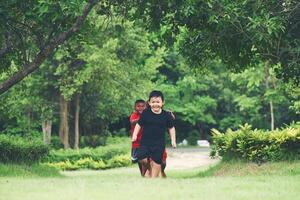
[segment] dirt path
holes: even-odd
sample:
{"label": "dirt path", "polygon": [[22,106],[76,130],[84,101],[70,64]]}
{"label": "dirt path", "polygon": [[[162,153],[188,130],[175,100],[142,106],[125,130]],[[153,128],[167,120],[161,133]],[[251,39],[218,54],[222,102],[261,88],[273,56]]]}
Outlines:
{"label": "dirt path", "polygon": [[179,169],[187,169],[199,167],[209,166],[219,161],[217,160],[219,159],[211,159],[209,156],[209,148],[204,148],[195,147],[191,148],[187,148],[167,149],[168,156],[167,159],[167,168],[168,170]]}

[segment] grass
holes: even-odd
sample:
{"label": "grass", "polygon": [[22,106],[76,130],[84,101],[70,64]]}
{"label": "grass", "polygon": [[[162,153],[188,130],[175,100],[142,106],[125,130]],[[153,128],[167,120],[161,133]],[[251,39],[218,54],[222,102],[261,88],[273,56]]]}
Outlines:
{"label": "grass", "polygon": [[200,175],[207,176],[223,176],[221,177],[228,176],[238,177],[251,176],[292,176],[299,175],[300,177],[300,161],[292,161],[272,162],[264,163],[259,165],[255,163],[251,162],[242,161],[236,160],[237,161],[232,161],[222,162],[219,164],[210,168],[210,169],[202,173],[200,173]]}
{"label": "grass", "polygon": [[138,166],[100,171],[90,171],[92,170],[69,172],[63,172],[63,177],[42,178],[32,177],[0,177],[0,199],[21,200],[36,200],[41,199],[45,200],[60,199],[62,200],[67,199],[77,200],[86,199],[90,200],[97,199],[142,199],[146,200],[155,199],[170,199],[174,200],[178,199],[233,200],[261,199],[268,200],[285,200],[298,199],[300,194],[299,186],[300,184],[300,161],[296,162],[291,162],[269,163],[258,166],[252,163],[238,162],[221,163],[208,169],[196,169],[167,171],[168,178],[151,180],[139,177],[137,167]]}
{"label": "grass", "polygon": [[63,176],[59,173],[59,171],[55,169],[55,168],[37,164],[30,165],[22,164],[4,164],[0,163],[0,177],[59,177]]}

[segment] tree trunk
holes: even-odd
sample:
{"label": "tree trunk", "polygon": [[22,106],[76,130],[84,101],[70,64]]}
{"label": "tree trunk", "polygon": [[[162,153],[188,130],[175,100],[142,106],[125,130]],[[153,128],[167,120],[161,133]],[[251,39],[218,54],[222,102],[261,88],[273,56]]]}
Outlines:
{"label": "tree trunk", "polygon": [[59,132],[61,142],[63,143],[65,149],[68,149],[69,147],[69,130],[68,119],[68,115],[69,109],[68,111],[69,102],[65,100],[63,96],[61,94],[60,101],[60,120],[60,134]]}
{"label": "tree trunk", "polygon": [[42,122],[43,138],[44,143],[48,145],[51,143],[51,136],[52,124],[52,120],[46,120]]}
{"label": "tree trunk", "polygon": [[59,137],[61,142],[63,143],[63,133],[64,135],[63,130],[64,130],[63,123],[63,117],[64,103],[63,104],[64,100],[64,99],[62,95],[60,95],[59,103],[60,107],[60,120],[59,133]]}
{"label": "tree trunk", "polygon": [[[275,84],[269,72],[269,64],[270,63],[266,62],[265,67],[265,78],[266,92],[270,87],[269,82],[270,80],[272,84],[273,82],[273,86],[274,88],[272,89],[275,89]],[[275,125],[275,121],[274,112],[273,102],[270,100],[269,104],[270,108],[271,126],[271,130],[274,130]]]}
{"label": "tree trunk", "polygon": [[273,132],[274,128],[274,124],[275,126],[274,121],[274,116],[273,103],[271,100],[270,103],[269,102],[270,106],[271,121],[271,129]]}
{"label": "tree trunk", "polygon": [[80,136],[79,129],[79,121],[80,105],[80,95],[78,94],[76,95],[75,104],[76,108],[75,109],[75,138],[74,147],[75,149],[79,149],[79,143],[80,139],[79,141]]}

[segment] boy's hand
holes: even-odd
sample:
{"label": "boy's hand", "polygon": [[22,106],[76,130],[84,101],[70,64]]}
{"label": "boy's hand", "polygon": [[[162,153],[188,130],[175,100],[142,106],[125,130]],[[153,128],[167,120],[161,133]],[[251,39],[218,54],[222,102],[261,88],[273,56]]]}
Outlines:
{"label": "boy's hand", "polygon": [[137,136],[132,136],[131,141],[133,142],[137,140]]}
{"label": "boy's hand", "polygon": [[173,142],[171,142],[173,148],[176,148],[177,146],[176,142],[171,141]]}

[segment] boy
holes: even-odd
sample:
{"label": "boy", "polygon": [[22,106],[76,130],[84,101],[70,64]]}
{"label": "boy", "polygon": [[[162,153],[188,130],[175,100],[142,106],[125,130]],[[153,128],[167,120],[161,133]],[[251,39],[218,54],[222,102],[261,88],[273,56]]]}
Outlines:
{"label": "boy", "polygon": [[143,126],[143,132],[140,144],[140,146],[137,151],[137,157],[140,163],[145,167],[147,167],[148,161],[149,156],[153,162],[151,162],[150,176],[154,177],[158,177],[161,169],[162,160],[165,148],[165,132],[168,128],[171,138],[172,147],[176,148],[176,136],[174,124],[172,116],[166,111],[162,109],[164,102],[164,97],[161,91],[152,91],[149,96],[149,100],[148,101],[149,105],[148,109],[144,110],[140,118],[135,127],[132,137],[133,142],[137,140],[137,137],[140,130]]}
{"label": "boy", "polygon": [[[135,111],[130,115],[130,119],[131,129],[130,131],[131,135],[131,139],[132,137],[133,131],[135,127],[136,124],[140,118],[140,116],[145,108],[146,108],[146,103],[144,100],[140,99],[139,99],[135,101],[134,108]],[[137,152],[137,150],[140,146],[140,142],[143,130],[141,129],[138,133],[136,141],[134,141],[132,142],[131,159],[133,163],[139,162],[136,156]],[[141,164],[142,163],[138,163],[141,175],[144,176],[146,171]]]}
{"label": "boy", "polygon": [[[131,128],[130,132],[132,138],[133,129],[134,131],[135,126],[139,119],[141,114],[143,111],[147,106],[146,102],[144,100],[140,99],[139,99],[135,101],[134,106],[134,110],[135,110],[130,116],[130,120]],[[136,156],[137,150],[139,147],[142,134],[142,129],[141,129],[138,134],[137,139],[136,141],[132,142],[131,159],[133,163],[134,163],[138,162],[139,169],[142,176],[145,176],[147,169],[141,165],[138,161]],[[164,170],[166,166],[166,162],[167,154],[165,149],[164,151],[163,158],[161,168],[161,173],[162,177],[166,177]],[[170,112],[173,118],[175,119],[175,117],[172,112]]]}

